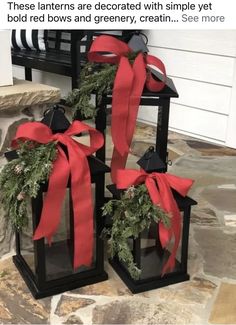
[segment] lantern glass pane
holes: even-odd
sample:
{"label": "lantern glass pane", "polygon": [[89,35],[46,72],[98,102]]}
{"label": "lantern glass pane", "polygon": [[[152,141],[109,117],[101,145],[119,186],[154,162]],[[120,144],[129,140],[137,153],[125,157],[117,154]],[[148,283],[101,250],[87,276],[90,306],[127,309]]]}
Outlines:
{"label": "lantern glass pane", "polygon": [[[45,241],[45,248],[46,270],[46,280],[48,281],[75,274],[90,270],[95,268],[96,258],[96,230],[95,226],[96,224],[94,219],[94,245],[93,261],[91,267],[83,266],[80,267],[74,271],[73,264],[74,249],[73,248],[74,244],[73,219],[71,198],[69,188],[67,189],[66,196],[63,205],[60,225],[57,230],[55,235],[53,237],[51,247]],[[95,200],[95,187],[93,183],[92,185],[93,207]],[[94,210],[94,217],[95,219],[95,208]]]}
{"label": "lantern glass pane", "polygon": [[27,226],[24,228],[20,234],[20,243],[21,255],[32,271],[35,273],[35,267],[34,254],[34,250],[33,233],[32,217],[31,201],[29,200],[28,199],[27,206],[28,222]]}
{"label": "lantern glass pane", "polygon": [[[167,247],[163,249],[159,237],[159,225],[153,222],[148,230],[143,231],[138,239],[129,239],[128,244],[133,254],[134,261],[137,267],[141,270],[141,274],[139,280],[144,280],[149,279],[155,277],[160,277],[161,279],[163,267],[167,261],[173,248],[174,244],[174,239],[172,238]],[[181,222],[181,232],[180,241],[177,252],[176,256],[175,267],[172,272],[178,272],[182,270],[181,259],[182,239],[183,219],[182,215]],[[127,269],[126,265],[123,263],[121,264]]]}
{"label": "lantern glass pane", "polygon": [[[161,276],[162,274],[163,267],[167,261],[173,248],[174,244],[174,239],[171,240],[167,247],[163,249],[159,239],[159,227],[157,223],[152,223],[149,229],[142,232],[140,242],[140,254],[139,252],[140,259],[136,258],[140,264],[139,266],[141,270],[141,275],[140,279],[147,279],[153,277]],[[178,249],[176,256],[175,267],[173,272],[180,271],[181,269],[181,239],[180,241]],[[181,234],[182,232],[182,223],[181,225]]]}

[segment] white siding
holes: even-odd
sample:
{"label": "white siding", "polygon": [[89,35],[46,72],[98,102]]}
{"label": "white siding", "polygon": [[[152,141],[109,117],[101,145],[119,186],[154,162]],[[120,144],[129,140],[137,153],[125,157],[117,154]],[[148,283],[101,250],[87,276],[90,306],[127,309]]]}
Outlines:
{"label": "white siding", "polygon": [[190,80],[201,81],[228,86],[232,86],[234,62],[235,58],[216,55],[200,53],[196,52],[191,52],[180,50],[158,48],[154,47],[150,47],[150,53],[158,57],[165,63],[167,70],[169,76],[173,77],[178,77],[185,78]]}
{"label": "white siding", "polygon": [[[181,30],[176,31],[170,30],[153,30],[146,31],[149,41],[150,54],[153,54],[160,58],[165,64],[168,76],[172,78],[179,94],[179,99],[172,99],[170,121],[170,128],[177,131],[204,139],[236,147],[236,132],[234,128],[236,124],[235,109],[234,110],[235,101],[232,96],[236,91],[235,73],[236,47],[236,31],[199,31],[193,30],[189,31]],[[156,122],[156,112],[152,109],[146,107],[142,107],[139,114],[140,120],[155,124]]]}
{"label": "white siding", "polygon": [[151,46],[155,46],[196,52],[209,53],[216,55],[235,56],[236,52],[236,45],[235,38],[236,34],[235,30],[216,30],[218,31],[210,30],[181,30],[177,31],[169,30],[154,30],[148,31],[146,33],[149,39],[149,43]]}
{"label": "white siding", "polygon": [[[185,105],[191,107],[193,107],[223,114],[228,114],[229,110],[231,91],[231,87],[223,87],[220,85],[202,82],[197,82],[193,80],[184,79],[173,77],[174,82],[179,94],[179,98],[171,100],[172,102]],[[211,99],[214,98],[214,100]]]}

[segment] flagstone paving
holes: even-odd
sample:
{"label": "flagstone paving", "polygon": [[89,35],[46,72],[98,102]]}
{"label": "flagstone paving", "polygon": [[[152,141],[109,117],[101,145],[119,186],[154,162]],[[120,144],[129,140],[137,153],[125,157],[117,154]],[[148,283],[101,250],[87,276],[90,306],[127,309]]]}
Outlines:
{"label": "flagstone paving", "polygon": [[218,295],[217,297],[210,316],[210,323],[221,324],[235,324],[236,322],[236,289],[236,284],[226,283],[222,282],[220,286]]}
{"label": "flagstone paving", "polygon": [[[180,134],[169,132],[169,158],[172,162],[169,172],[182,176],[193,178],[195,182],[190,194],[199,203],[192,211],[189,245],[189,265],[190,281],[134,295],[130,292],[107,262],[106,269],[109,275],[109,281],[89,286],[37,301],[33,299],[9,257],[5,255],[0,261],[0,323],[7,324],[19,323],[50,324],[236,324],[236,186],[236,150],[222,147],[198,140]],[[129,167],[135,167],[135,163],[148,147],[155,143],[155,128],[139,124],[132,145],[132,153],[129,158]],[[4,211],[0,212],[0,256],[7,253],[11,254],[12,241],[7,227],[3,219]],[[107,160],[110,161],[112,153],[110,135],[107,140],[108,150]],[[4,164],[1,157],[0,164]]]}

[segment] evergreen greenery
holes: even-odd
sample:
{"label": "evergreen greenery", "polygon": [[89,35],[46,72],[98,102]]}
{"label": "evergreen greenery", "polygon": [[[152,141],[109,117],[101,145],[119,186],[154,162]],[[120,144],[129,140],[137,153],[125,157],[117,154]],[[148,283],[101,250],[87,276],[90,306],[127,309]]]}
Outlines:
{"label": "evergreen greenery", "polygon": [[[83,118],[94,118],[96,115],[96,107],[91,102],[91,94],[96,93],[98,104],[101,100],[103,95],[111,93],[116,74],[118,68],[118,64],[105,64],[87,63],[82,70],[80,78],[80,84],[79,89],[75,89],[69,93],[66,99],[66,104],[73,109],[74,119],[78,113]],[[136,52],[132,52],[127,56],[131,64],[133,63],[138,53]]]}
{"label": "evergreen greenery", "polygon": [[73,111],[74,117],[79,113],[83,118],[92,118],[96,116],[96,110],[95,106],[91,102],[91,97],[92,93],[96,92],[98,102],[101,101],[102,95],[111,92],[112,87],[115,76],[117,70],[117,66],[115,65],[104,64],[100,70],[95,71],[95,64],[89,63],[82,69],[81,75],[81,80],[79,89],[75,89],[69,93],[66,99],[66,104],[71,107],[72,107]]}
{"label": "evergreen greenery", "polygon": [[153,205],[146,187],[144,184],[136,187],[131,187],[125,191],[120,200],[113,199],[104,205],[103,210],[103,216],[108,216],[112,217],[112,227],[108,229],[108,227],[103,230],[103,235],[104,237],[108,236],[108,245],[112,259],[116,255],[118,256],[119,260],[125,264],[132,278],[137,279],[140,277],[141,271],[134,262],[132,253],[128,243],[128,238],[137,238],[142,231],[149,228],[152,222],[162,222],[166,227],[170,227],[170,218],[159,206]]}
{"label": "evergreen greenery", "polygon": [[13,226],[18,230],[27,225],[28,220],[27,213],[27,203],[29,198],[35,198],[40,188],[40,184],[45,183],[48,179],[53,166],[53,162],[56,158],[57,154],[56,142],[52,142],[47,144],[39,144],[31,141],[27,141],[20,144],[17,151],[18,155],[18,158],[11,161],[6,164],[1,171],[0,176],[0,186],[1,190],[0,195],[0,203],[2,203],[6,211],[6,215],[10,220]]}

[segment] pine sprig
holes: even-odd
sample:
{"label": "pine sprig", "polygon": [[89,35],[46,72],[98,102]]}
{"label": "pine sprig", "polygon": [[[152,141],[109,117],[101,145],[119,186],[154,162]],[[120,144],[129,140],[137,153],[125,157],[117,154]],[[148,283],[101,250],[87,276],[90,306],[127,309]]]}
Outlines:
{"label": "pine sprig", "polygon": [[[91,95],[96,93],[98,104],[101,100],[103,95],[111,93],[118,68],[118,64],[105,64],[87,63],[82,70],[80,78],[80,85],[78,89],[74,89],[73,91],[69,93],[66,99],[66,104],[70,107],[72,107],[74,119],[78,113],[85,118],[93,118],[96,116],[97,110],[94,104],[91,103]],[[139,52],[133,52],[126,55],[131,65],[132,65]]]}
{"label": "pine sprig", "polygon": [[74,116],[78,113],[85,118],[92,118],[96,116],[96,110],[95,106],[91,102],[91,97],[92,93],[96,93],[98,102],[101,101],[102,95],[106,94],[111,92],[117,69],[117,65],[104,64],[102,67],[98,68],[98,66],[89,62],[83,69],[81,75],[81,81],[79,89],[75,89],[69,93],[66,99],[66,102],[68,106],[72,107]]}
{"label": "pine sprig", "polygon": [[31,198],[35,198],[40,188],[41,184],[45,183],[48,179],[52,169],[53,163],[57,156],[56,142],[52,142],[47,144],[37,144],[30,141],[19,144],[18,154],[18,158],[7,163],[3,168],[0,174],[0,186],[1,190],[0,195],[0,201],[4,206],[6,213],[6,217],[8,217],[14,228],[18,230],[27,225],[28,221],[27,211],[28,201]]}
{"label": "pine sprig", "polygon": [[153,205],[146,187],[145,185],[140,185],[136,187],[131,187],[122,195],[120,200],[111,200],[103,206],[103,216],[112,216],[112,228],[105,228],[103,232],[103,237],[109,236],[108,242],[110,253],[112,258],[116,255],[118,256],[119,260],[125,264],[132,278],[139,279],[141,271],[134,262],[132,253],[127,240],[132,237],[136,239],[142,231],[149,228],[152,222],[156,223],[161,222],[168,228],[170,225],[170,218],[159,206]]}

